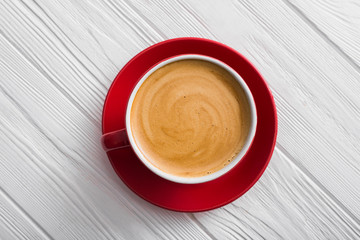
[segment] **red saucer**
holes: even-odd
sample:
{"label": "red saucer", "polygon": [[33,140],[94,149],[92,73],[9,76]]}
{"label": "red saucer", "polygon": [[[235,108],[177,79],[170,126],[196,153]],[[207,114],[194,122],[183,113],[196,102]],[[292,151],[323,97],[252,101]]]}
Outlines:
{"label": "red saucer", "polygon": [[130,189],[146,200],[158,206],[175,211],[193,212],[209,210],[220,207],[233,201],[242,195],[253,186],[263,173],[269,162],[275,146],[277,131],[277,120],[275,103],[271,93],[265,81],[253,65],[234,49],[215,41],[198,38],[177,38],[158,43],[142,51],[126,64],[116,77],[109,91],[104,104],[102,126],[103,133],[125,128],[125,115],[127,102],[132,90],[145,71],[163,59],[180,54],[201,54],[216,58],[227,64],[240,74],[252,92],[257,108],[258,120],[255,138],[250,149],[244,158],[231,171],[217,179],[209,182],[198,184],[178,184],[159,177],[149,170],[136,156],[131,147],[116,150],[108,152],[108,156],[113,167],[117,174]]}

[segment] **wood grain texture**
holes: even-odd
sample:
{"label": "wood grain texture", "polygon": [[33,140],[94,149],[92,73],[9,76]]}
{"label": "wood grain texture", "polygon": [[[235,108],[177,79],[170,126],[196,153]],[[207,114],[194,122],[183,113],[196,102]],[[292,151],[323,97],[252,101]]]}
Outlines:
{"label": "wood grain texture", "polygon": [[331,45],[346,59],[348,59],[349,63],[359,70],[360,68],[360,18],[359,14],[360,10],[360,2],[355,0],[322,0],[318,1],[312,0],[301,1],[295,0],[287,0],[289,5],[302,19]]}
{"label": "wood grain texture", "polygon": [[13,238],[22,239],[50,239],[50,237],[42,227],[29,215],[25,212],[21,206],[16,203],[3,189],[0,189],[0,222],[1,220],[0,229],[0,239],[15,239]]}
{"label": "wood grain texture", "polygon": [[[358,26],[359,14],[357,2],[346,1],[345,7],[338,8],[335,1],[234,1],[112,1],[5,1],[0,1],[0,177],[0,237],[6,239],[77,239],[326,239],[360,239],[360,169],[359,158],[360,121]],[[240,51],[254,63],[268,82],[274,94],[278,110],[279,132],[277,147],[269,167],[260,180],[249,192],[233,203],[219,209],[203,213],[189,214],[171,212],[154,206],[136,196],[116,177],[99,144],[102,105],[111,82],[121,67],[133,56],[144,48],[162,40],[183,36],[205,37],[220,41]]]}

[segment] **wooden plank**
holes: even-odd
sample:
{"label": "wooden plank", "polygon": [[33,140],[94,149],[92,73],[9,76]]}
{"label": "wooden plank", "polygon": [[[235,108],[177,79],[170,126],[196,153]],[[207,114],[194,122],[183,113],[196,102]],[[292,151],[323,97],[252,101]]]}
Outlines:
{"label": "wooden plank", "polygon": [[360,69],[360,45],[359,41],[360,37],[360,1],[344,0],[318,0],[320,1],[310,0],[301,1],[295,0],[287,0],[288,5],[315,31],[321,36],[351,64],[359,71]]}
{"label": "wooden plank", "polygon": [[47,232],[26,212],[2,189],[0,187],[0,239],[51,239]]}

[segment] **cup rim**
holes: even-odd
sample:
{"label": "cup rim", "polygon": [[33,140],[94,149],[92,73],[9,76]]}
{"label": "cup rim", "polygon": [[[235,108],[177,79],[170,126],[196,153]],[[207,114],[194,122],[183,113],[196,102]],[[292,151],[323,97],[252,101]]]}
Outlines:
{"label": "cup rim", "polygon": [[[130,144],[136,155],[147,168],[157,175],[173,182],[185,184],[193,184],[202,183],[214,180],[227,173],[241,161],[249,150],[255,135],[257,124],[257,115],[255,102],[251,92],[246,83],[238,73],[225,63],[215,58],[199,54],[181,54],[164,59],[151,67],[144,73],[133,89],[129,98],[126,110],[126,129]],[[183,177],[170,174],[163,171],[151,164],[140,150],[136,143],[132,132],[130,123],[131,109],[136,95],[141,86],[150,75],[158,69],[168,64],[185,59],[192,59],[208,61],[217,65],[228,71],[239,83],[244,91],[250,106],[251,122],[248,136],[241,150],[230,163],[221,169],[213,173],[199,177]]]}

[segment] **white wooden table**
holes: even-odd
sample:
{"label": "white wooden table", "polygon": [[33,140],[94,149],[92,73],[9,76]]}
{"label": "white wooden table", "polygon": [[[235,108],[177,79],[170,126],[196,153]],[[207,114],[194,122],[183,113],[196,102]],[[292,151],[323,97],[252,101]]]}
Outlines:
{"label": "white wooden table", "polygon": [[[165,1],[95,0],[86,2],[73,0],[42,1],[38,0],[0,0],[0,239],[360,239],[360,0],[253,0],[211,1],[205,0],[181,1]],[[99,143],[101,132],[101,113],[106,93],[113,79],[126,62],[143,49],[162,40],[184,36],[198,36],[220,41],[236,49],[252,61],[270,85],[277,105],[279,125],[277,144],[270,164],[258,183],[241,198],[222,208],[202,213],[176,213],[159,208],[143,200],[129,190],[115,174]]]}

